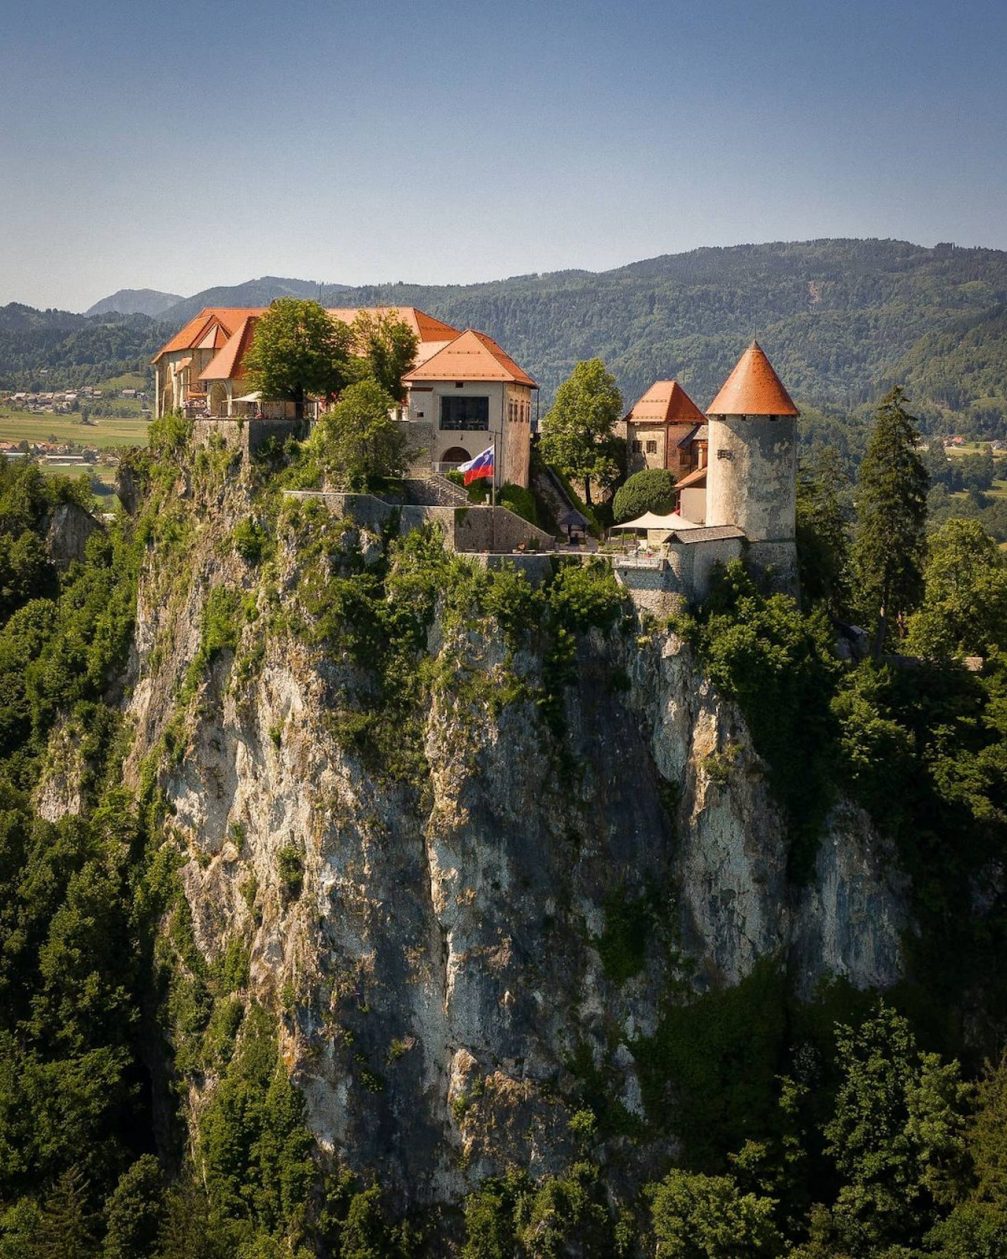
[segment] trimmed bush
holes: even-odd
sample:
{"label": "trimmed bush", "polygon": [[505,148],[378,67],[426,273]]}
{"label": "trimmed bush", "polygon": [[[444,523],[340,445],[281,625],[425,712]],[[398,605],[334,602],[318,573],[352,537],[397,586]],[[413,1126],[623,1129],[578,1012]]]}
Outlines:
{"label": "trimmed bush", "polygon": [[631,476],[617,492],[613,502],[613,516],[617,523],[633,519],[647,512],[666,514],[673,510],[675,499],[675,480],[671,473],[663,469],[646,469]]}

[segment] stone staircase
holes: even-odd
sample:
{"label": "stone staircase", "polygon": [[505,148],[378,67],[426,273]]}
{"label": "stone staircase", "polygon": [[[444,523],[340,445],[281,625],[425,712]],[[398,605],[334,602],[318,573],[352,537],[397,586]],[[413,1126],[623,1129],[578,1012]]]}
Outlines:
{"label": "stone staircase", "polygon": [[429,475],[406,478],[403,483],[407,500],[411,505],[424,506],[458,507],[471,505],[466,490],[452,482],[441,474],[431,471]]}

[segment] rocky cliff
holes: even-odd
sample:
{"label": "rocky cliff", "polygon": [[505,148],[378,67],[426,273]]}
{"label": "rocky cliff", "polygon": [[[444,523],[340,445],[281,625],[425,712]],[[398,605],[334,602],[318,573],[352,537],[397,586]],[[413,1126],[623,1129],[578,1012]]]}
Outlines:
{"label": "rocky cliff", "polygon": [[[322,1150],[364,1176],[375,1170],[400,1204],[455,1200],[480,1179],[516,1163],[537,1174],[562,1170],[576,1150],[569,1120],[586,1105],[602,1113],[602,1158],[633,1184],[662,1171],[677,1147],[684,1086],[658,1052],[670,1017],[764,974],[807,999],[828,976],[882,989],[899,977],[905,898],[867,818],[847,803],[832,808],[810,881],[788,880],[788,830],[739,711],[712,688],[691,648],[671,631],[641,622],[612,586],[600,611],[573,594],[533,592],[522,579],[478,573],[418,535],[394,546],[313,504],[273,504],[266,549],[247,541],[260,526],[248,485],[210,471],[200,480],[184,472],[162,501],[141,580],[128,712],[132,735],[125,780],[158,800],[165,842],[176,858],[193,945],[208,968],[242,950],[248,962],[235,991],[277,1014],[282,1058],[307,1102],[308,1123]],[[186,1073],[188,1112],[194,1126],[220,1075],[204,1062]],[[48,808],[57,808],[61,789],[48,784]]]}

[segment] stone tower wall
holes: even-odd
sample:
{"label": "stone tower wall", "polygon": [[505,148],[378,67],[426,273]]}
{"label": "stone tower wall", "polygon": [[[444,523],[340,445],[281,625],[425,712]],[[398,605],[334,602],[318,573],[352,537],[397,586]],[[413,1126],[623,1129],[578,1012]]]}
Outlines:
{"label": "stone tower wall", "polygon": [[706,525],[738,525],[752,543],[768,542],[793,544],[795,531],[797,457],[794,417],[735,416],[709,418],[709,463],[707,481]]}

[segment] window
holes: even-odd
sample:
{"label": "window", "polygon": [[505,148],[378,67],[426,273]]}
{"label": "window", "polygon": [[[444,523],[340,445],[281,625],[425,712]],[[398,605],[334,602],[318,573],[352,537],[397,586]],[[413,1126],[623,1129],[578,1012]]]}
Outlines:
{"label": "window", "polygon": [[441,398],[441,409],[440,426],[441,430],[488,430],[489,397],[447,396]]}
{"label": "window", "polygon": [[637,440],[633,440],[632,445],[632,449],[634,453],[641,453],[642,449],[642,445],[641,441]]}
{"label": "window", "polygon": [[657,454],[657,440],[648,440],[646,443],[646,452],[649,454]]}

